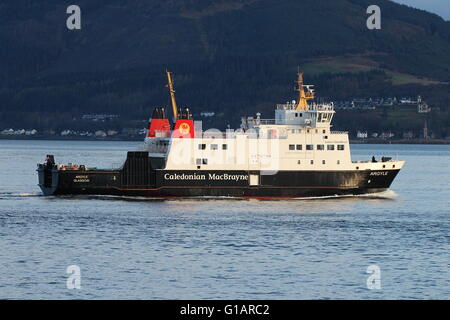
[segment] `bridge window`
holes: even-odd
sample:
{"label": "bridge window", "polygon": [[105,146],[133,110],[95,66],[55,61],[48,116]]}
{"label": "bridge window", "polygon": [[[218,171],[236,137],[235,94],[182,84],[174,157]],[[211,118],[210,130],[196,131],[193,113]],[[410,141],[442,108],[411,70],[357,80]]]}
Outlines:
{"label": "bridge window", "polygon": [[310,144],[307,144],[306,146],[306,150],[314,150],[314,145]]}
{"label": "bridge window", "polygon": [[323,116],[324,115],[320,114],[318,116],[318,122],[322,122],[322,118]]}
{"label": "bridge window", "polygon": [[329,122],[331,118],[331,114],[329,113],[323,113],[325,114],[320,114],[319,117],[319,121],[317,122]]}
{"label": "bridge window", "polygon": [[302,145],[301,144],[297,144],[296,146],[296,150],[302,150]]}
{"label": "bridge window", "polygon": [[322,144],[318,144],[317,146],[317,150],[321,151],[324,150],[324,145]]}
{"label": "bridge window", "polygon": [[289,150],[295,150],[295,145],[291,144],[289,146]]}
{"label": "bridge window", "polygon": [[335,150],[335,146],[333,145],[327,145],[327,149],[328,151],[332,151]]}
{"label": "bridge window", "polygon": [[342,150],[340,151],[344,150],[345,146],[343,145],[338,145],[337,148],[337,150]]}

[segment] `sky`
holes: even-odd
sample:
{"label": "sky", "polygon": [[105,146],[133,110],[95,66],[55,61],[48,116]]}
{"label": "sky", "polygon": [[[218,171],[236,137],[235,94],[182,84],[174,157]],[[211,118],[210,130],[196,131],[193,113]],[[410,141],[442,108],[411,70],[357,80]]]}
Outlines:
{"label": "sky", "polygon": [[446,20],[450,20],[450,0],[392,0],[399,3],[404,4],[431,12],[437,14],[441,16]]}

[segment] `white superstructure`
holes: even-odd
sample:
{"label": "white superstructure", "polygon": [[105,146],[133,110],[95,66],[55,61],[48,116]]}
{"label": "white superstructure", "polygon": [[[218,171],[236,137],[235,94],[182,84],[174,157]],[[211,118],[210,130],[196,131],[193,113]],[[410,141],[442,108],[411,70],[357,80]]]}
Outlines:
{"label": "white superstructure", "polygon": [[401,169],[405,161],[378,161],[352,162],[351,157],[348,133],[340,131],[331,131],[331,124],[335,111],[332,103],[318,104],[306,102],[314,98],[314,92],[311,86],[303,86],[302,73],[299,73],[299,102],[294,101],[276,106],[274,119],[261,119],[259,114],[255,117],[243,118],[241,128],[234,130],[228,130],[224,133],[216,130],[201,131],[201,124],[197,121],[194,138],[161,137],[146,139],[146,148],[153,157],[160,157],[165,159],[165,170],[225,170],[290,171],[383,170]]}

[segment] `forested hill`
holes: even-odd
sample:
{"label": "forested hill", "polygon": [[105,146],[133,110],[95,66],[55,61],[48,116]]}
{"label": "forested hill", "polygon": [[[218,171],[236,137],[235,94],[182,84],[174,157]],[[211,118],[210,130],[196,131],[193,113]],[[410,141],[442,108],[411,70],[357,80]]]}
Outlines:
{"label": "forested hill", "polygon": [[[85,113],[118,113],[123,121],[147,119],[153,106],[168,103],[164,72],[167,68],[174,72],[178,103],[189,106],[195,111],[216,111],[216,126],[223,127],[229,123],[238,123],[239,116],[261,110],[264,117],[271,117],[273,104],[293,99],[293,82],[298,65],[306,72],[306,81],[316,83],[319,95],[331,99],[343,99],[357,96],[422,95],[437,106],[441,113],[437,123],[445,133],[449,126],[448,108],[450,73],[450,23],[435,15],[386,0],[111,0],[78,0],[82,15],[82,29],[69,31],[66,27],[66,9],[73,1],[49,0],[25,0],[0,2],[0,129],[18,126],[41,129],[60,129],[82,124],[73,122]],[[368,30],[366,8],[373,4],[380,5],[382,12],[382,30]],[[337,118],[339,127],[346,124]]]}

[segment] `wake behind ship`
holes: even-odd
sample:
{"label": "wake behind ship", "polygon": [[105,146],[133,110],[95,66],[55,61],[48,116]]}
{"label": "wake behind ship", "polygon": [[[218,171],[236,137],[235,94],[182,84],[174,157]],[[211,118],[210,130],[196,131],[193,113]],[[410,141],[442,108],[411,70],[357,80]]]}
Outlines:
{"label": "wake behind ship", "polygon": [[45,195],[73,195],[77,194],[98,195],[138,196],[156,198],[213,197],[261,198],[290,198],[377,193],[388,189],[405,162],[394,161],[384,156],[380,161],[352,161],[350,151],[348,132],[331,131],[331,123],[335,112],[333,104],[319,104],[311,102],[315,95],[312,85],[303,85],[303,74],[299,72],[297,82],[298,100],[275,106],[275,119],[261,119],[259,113],[254,117],[243,118],[240,128],[236,130],[228,129],[225,133],[214,130],[201,131],[201,122],[194,122],[188,108],[177,108],[171,75],[167,71],[168,85],[172,106],[173,120],[171,124],[164,108],[157,108],[153,111],[143,151],[128,152],[126,160],[120,169],[102,169],[90,168],[83,165],[57,164],[52,154],[48,155],[45,162],[38,165],[39,186]]}

